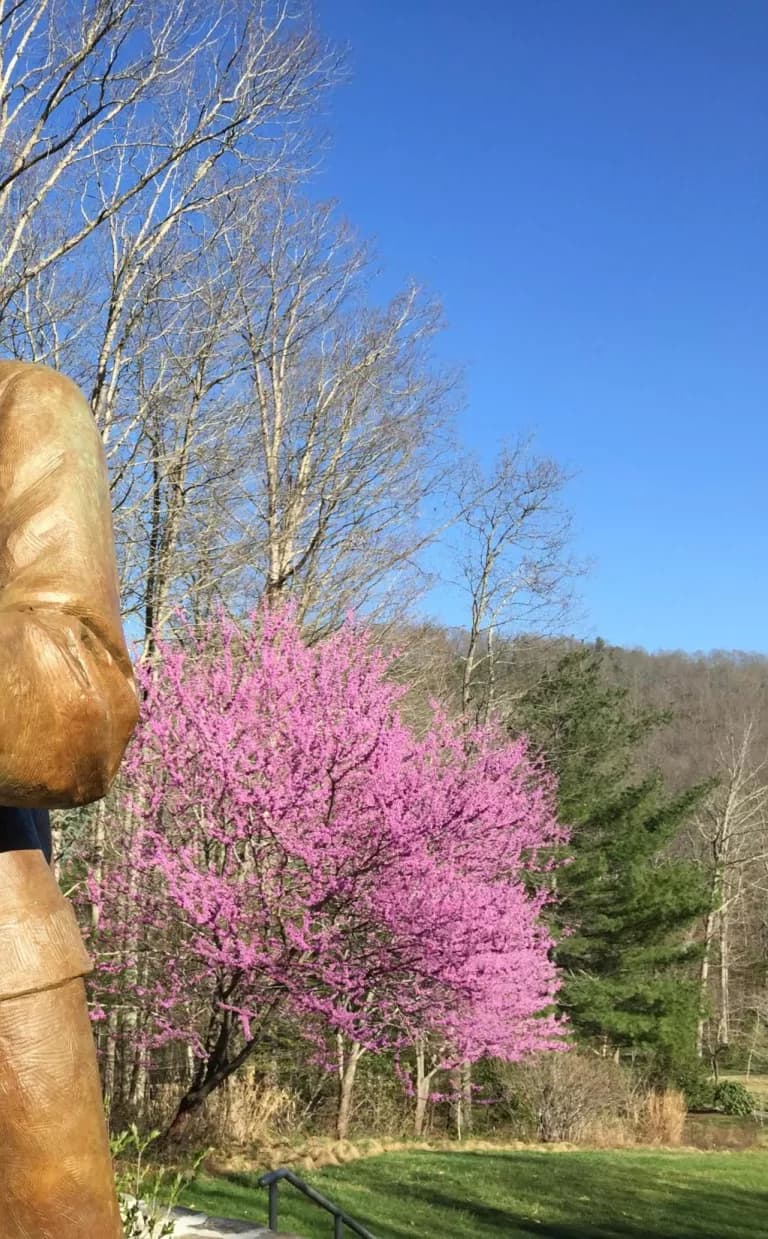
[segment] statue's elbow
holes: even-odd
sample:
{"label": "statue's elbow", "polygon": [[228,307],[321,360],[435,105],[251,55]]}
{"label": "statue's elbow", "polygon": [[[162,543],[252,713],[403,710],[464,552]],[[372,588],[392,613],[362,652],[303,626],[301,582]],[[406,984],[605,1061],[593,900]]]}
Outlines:
{"label": "statue's elbow", "polygon": [[80,807],[102,799],[107,795],[117,775],[125,752],[139,718],[139,704],[134,684],[127,682],[117,701],[111,703],[110,709],[90,710],[71,736],[70,761],[66,772],[67,777],[55,791],[60,807]]}
{"label": "statue's elbow", "polygon": [[58,807],[75,808],[82,807],[100,800],[107,795],[112,781],[105,770],[90,768],[85,776],[79,769],[65,786],[60,787],[56,792]]}

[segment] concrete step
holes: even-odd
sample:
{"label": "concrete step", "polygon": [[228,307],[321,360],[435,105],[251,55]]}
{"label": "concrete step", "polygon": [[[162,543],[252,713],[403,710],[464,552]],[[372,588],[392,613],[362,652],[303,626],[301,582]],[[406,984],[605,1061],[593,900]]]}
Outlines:
{"label": "concrete step", "polygon": [[173,1239],[228,1239],[232,1236],[239,1236],[239,1239],[300,1239],[300,1237],[283,1232],[276,1232],[252,1222],[215,1217],[180,1207],[170,1208],[162,1217],[174,1223]]}
{"label": "concrete step", "polygon": [[249,1222],[218,1218],[178,1207],[169,1210],[169,1217],[174,1221],[174,1239],[225,1239],[230,1236],[238,1236],[242,1239],[273,1239],[274,1233],[265,1227]]}

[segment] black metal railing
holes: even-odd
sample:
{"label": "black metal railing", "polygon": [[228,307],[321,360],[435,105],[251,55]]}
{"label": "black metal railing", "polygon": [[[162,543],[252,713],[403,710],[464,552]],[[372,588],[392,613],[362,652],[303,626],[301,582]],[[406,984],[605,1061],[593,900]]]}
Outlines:
{"label": "black metal railing", "polygon": [[267,1188],[269,1193],[268,1206],[269,1214],[268,1225],[273,1231],[278,1229],[278,1194],[279,1186],[282,1181],[288,1182],[308,1198],[333,1216],[334,1220],[334,1239],[343,1239],[345,1227],[361,1239],[375,1239],[371,1232],[310,1186],[288,1169],[278,1169],[261,1176],[258,1181],[259,1186]]}

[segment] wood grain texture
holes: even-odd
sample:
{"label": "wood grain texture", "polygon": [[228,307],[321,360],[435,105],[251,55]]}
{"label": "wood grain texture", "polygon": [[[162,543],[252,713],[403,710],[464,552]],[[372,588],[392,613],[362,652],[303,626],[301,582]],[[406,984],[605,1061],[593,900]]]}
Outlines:
{"label": "wood grain texture", "polygon": [[51,808],[85,805],[103,797],[116,773],[138,715],[138,697],[121,624],[107,468],[100,436],[89,408],[77,387],[64,377],[44,367],[0,361],[0,747],[0,805]]}
{"label": "wood grain texture", "polygon": [[0,1002],[0,1236],[10,1239],[120,1239],[122,1232],[115,1192],[93,1040],[87,1012],[83,982],[78,978],[55,988]]}
{"label": "wood grain texture", "polygon": [[[12,810],[72,807],[98,801],[109,788],[138,717],[138,695],[121,625],[107,469],[102,443],[87,403],[73,383],[47,368],[0,361],[0,806]],[[91,967],[72,910],[64,900],[41,851],[4,843],[0,832],[0,1239],[118,1239],[122,1237],[95,1054],[82,977]]]}

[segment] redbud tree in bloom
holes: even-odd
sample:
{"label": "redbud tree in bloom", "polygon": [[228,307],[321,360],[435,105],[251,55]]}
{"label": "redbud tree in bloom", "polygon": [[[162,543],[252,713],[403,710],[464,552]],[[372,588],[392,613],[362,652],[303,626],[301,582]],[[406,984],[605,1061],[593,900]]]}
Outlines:
{"label": "redbud tree in bloom", "polygon": [[435,1070],[490,1054],[512,1059],[558,1042],[558,1026],[549,1014],[557,985],[542,917],[545,884],[534,877],[565,837],[554,815],[554,789],[521,740],[510,741],[493,723],[468,731],[436,710],[427,735],[415,737],[397,712],[403,690],[388,677],[388,661],[362,628],[351,622],[321,642],[307,647],[290,611],[255,611],[244,632],[219,613],[200,636],[184,631],[178,643],[159,643],[155,663],[138,667],[143,699],[141,719],[123,764],[123,796],[112,809],[111,838],[124,828],[126,849],[106,859],[88,890],[96,913],[91,945],[97,960],[95,999],[105,1009],[118,1005],[149,1055],[177,1041],[194,1057],[196,1068],[178,1106],[177,1125],[249,1057],[272,1019],[290,1015],[317,1046],[333,1047],[340,1078],[340,1130],[346,1130],[356,1065],[362,1053],[390,1050],[402,1064],[416,1050],[421,1094]]}

